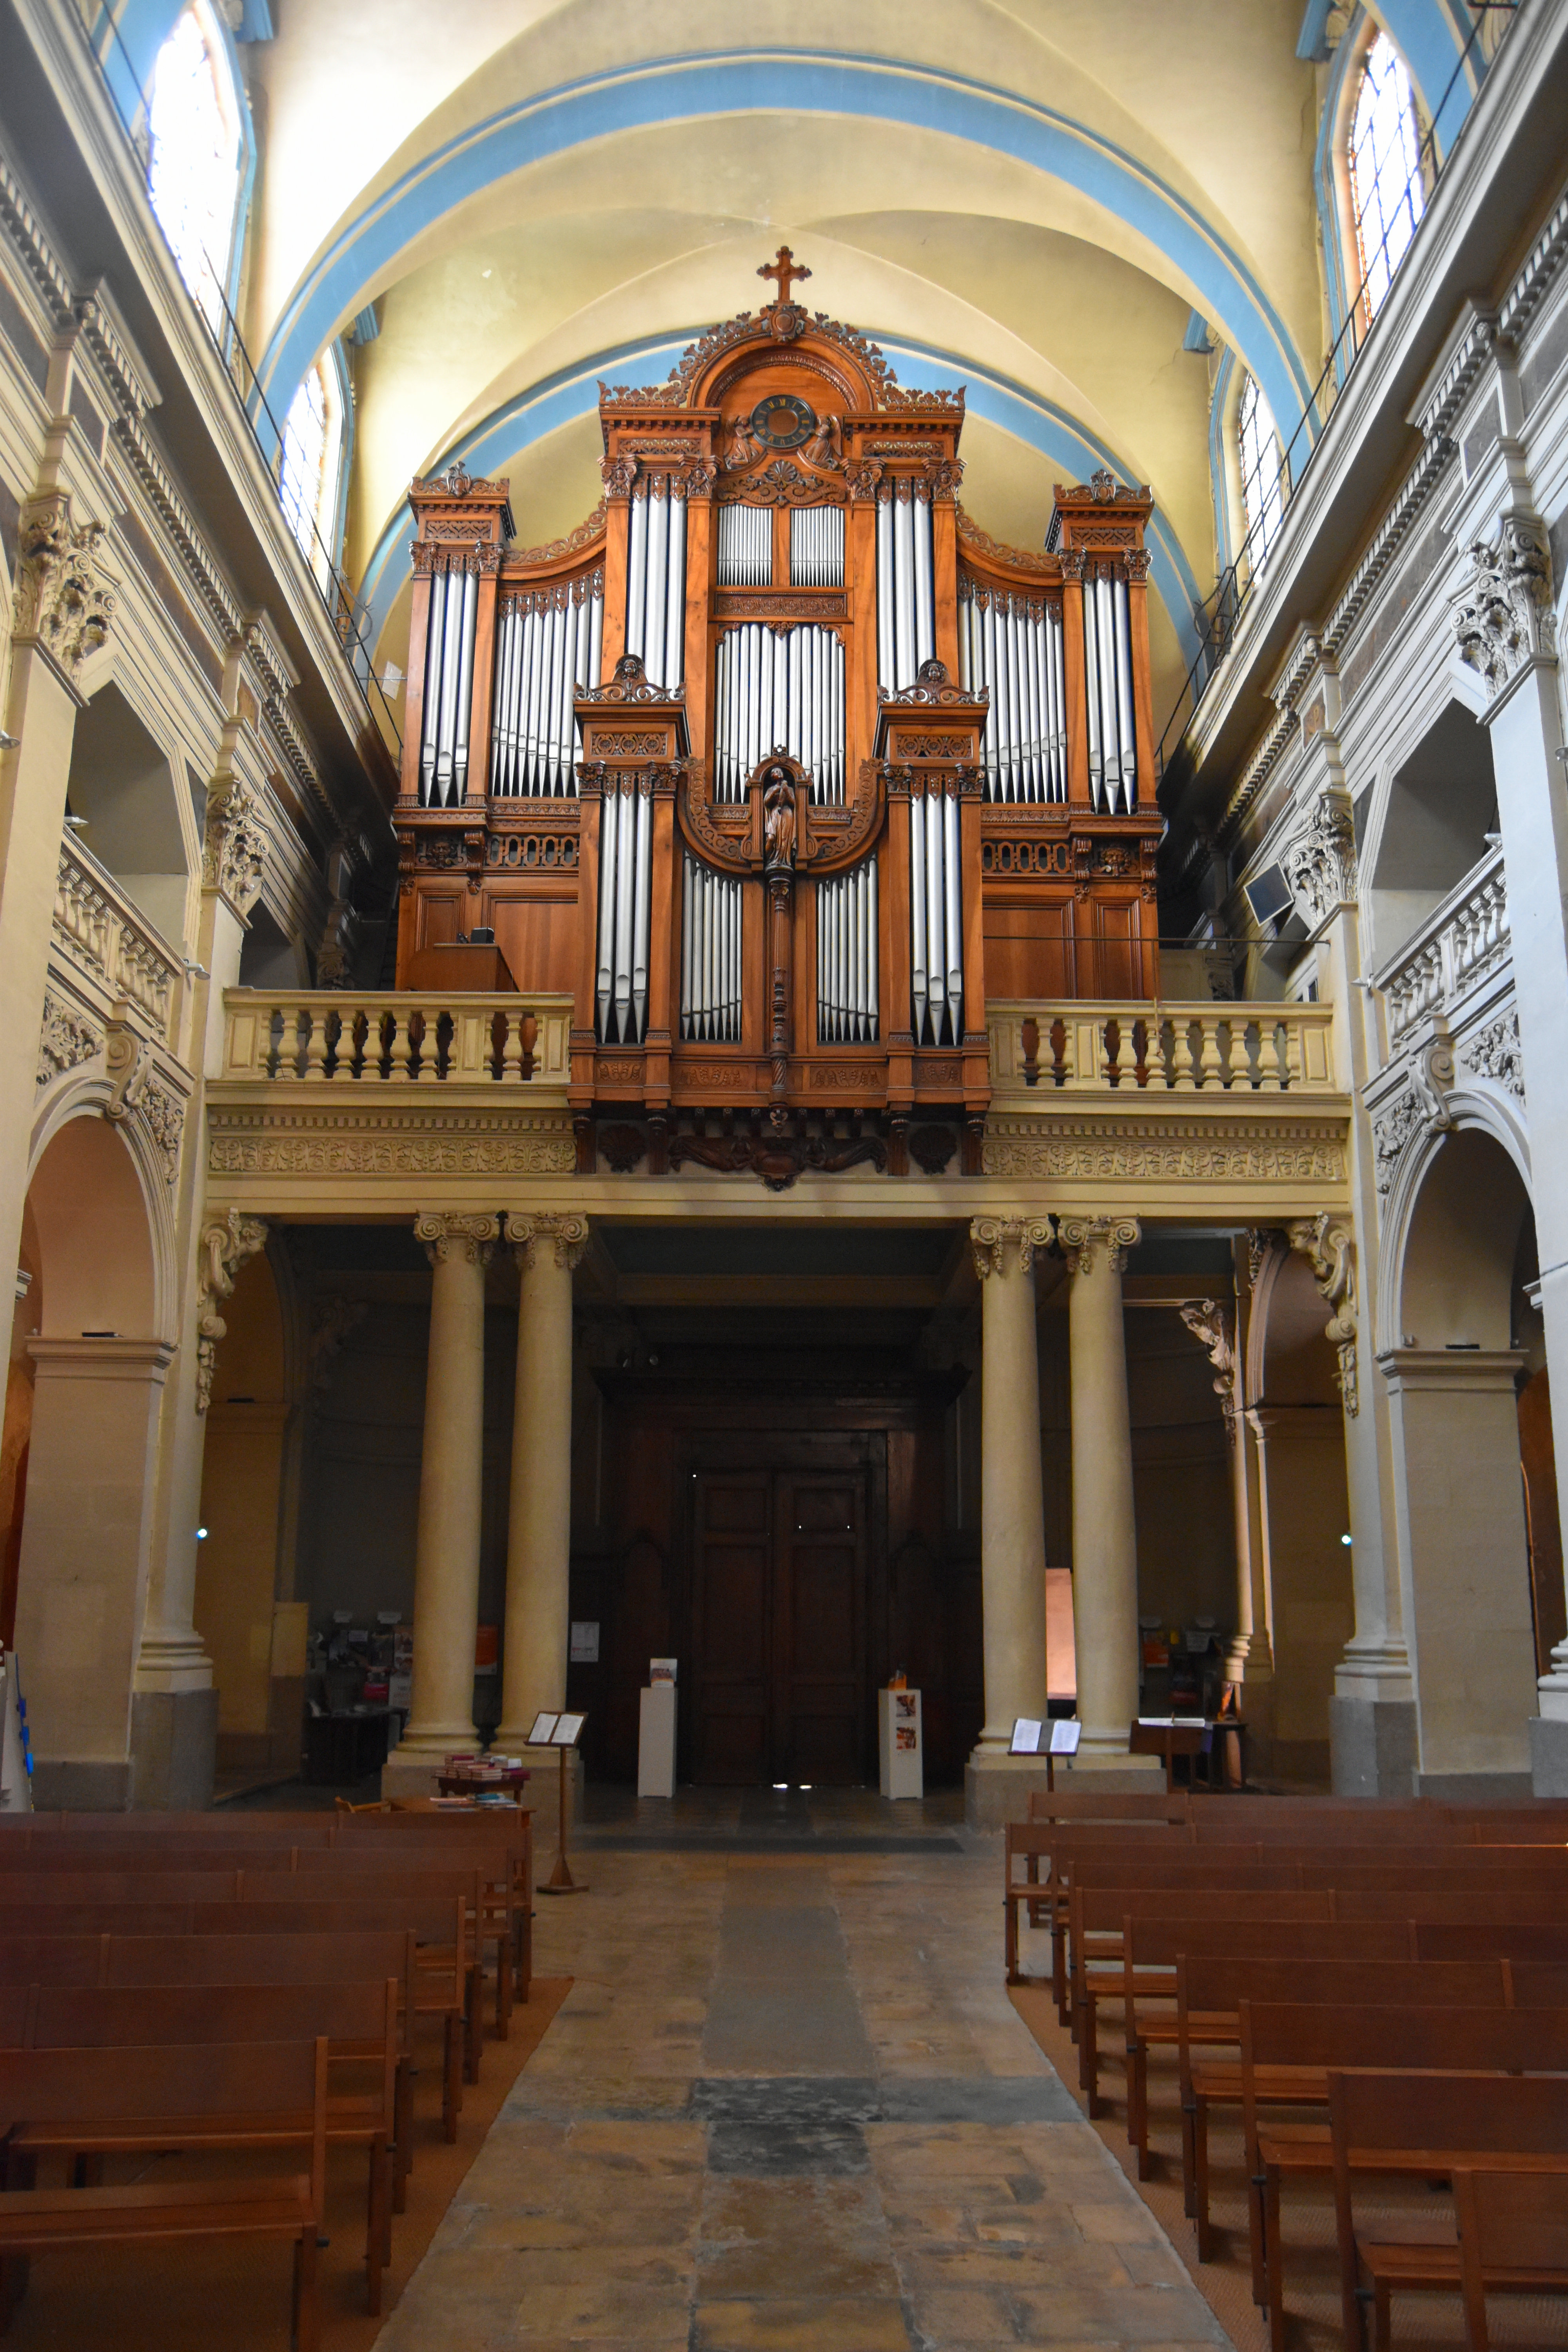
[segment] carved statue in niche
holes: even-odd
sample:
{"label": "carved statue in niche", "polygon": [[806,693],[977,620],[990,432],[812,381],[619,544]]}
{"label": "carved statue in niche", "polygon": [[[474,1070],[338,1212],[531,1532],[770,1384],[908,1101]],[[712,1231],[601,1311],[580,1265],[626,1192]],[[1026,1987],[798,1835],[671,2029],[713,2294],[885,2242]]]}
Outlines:
{"label": "carved statue in niche", "polygon": [[763,777],[764,869],[794,866],[796,849],[795,782],[788,768],[778,762],[768,767]]}

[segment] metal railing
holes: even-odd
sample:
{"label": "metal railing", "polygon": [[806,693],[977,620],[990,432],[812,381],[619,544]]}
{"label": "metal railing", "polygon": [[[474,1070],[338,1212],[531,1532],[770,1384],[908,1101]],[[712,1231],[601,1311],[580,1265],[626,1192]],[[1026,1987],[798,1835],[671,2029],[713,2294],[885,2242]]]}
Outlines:
{"label": "metal railing", "polygon": [[[1420,235],[1438,180],[1451,163],[1467,126],[1462,121],[1441,155],[1436,145],[1437,127],[1461,75],[1474,58],[1482,80],[1495,62],[1501,41],[1489,48],[1481,37],[1489,17],[1514,18],[1523,0],[1468,0],[1475,21],[1417,150],[1415,171],[1423,184],[1423,212],[1400,256],[1389,262],[1387,247],[1398,214],[1365,262],[1362,278],[1346,306],[1346,316],[1288,442],[1280,442],[1279,509],[1258,516],[1209,596],[1194,608],[1200,646],[1157,746],[1156,782],[1163,781],[1173,739],[1178,745],[1232,641],[1253,589],[1264,572],[1286,509],[1308,473],[1328,415],[1346,388],[1376,319],[1365,299],[1367,284],[1380,260],[1387,263],[1388,290]],[[1306,436],[1299,462],[1294,455]]]}
{"label": "metal railing", "polygon": [[[221,332],[189,285],[150,196],[150,205],[195,313],[213,346],[258,455],[276,490],[289,537],[299,550],[370,712],[401,756],[402,737],[395,713],[374,669],[374,650],[363,632],[364,609],[311,515],[307,517],[311,546],[301,540],[295,513],[285,499],[282,482],[285,435],[252,363],[226,291],[225,276],[203,248],[203,262],[222,313]],[[138,101],[131,115],[93,38],[77,20],[102,90],[117,116],[144,180],[149,179],[150,82],[140,78],[115,17],[106,11],[102,21]],[[269,455],[258,428],[258,415],[266,418],[274,437],[275,455]]]}

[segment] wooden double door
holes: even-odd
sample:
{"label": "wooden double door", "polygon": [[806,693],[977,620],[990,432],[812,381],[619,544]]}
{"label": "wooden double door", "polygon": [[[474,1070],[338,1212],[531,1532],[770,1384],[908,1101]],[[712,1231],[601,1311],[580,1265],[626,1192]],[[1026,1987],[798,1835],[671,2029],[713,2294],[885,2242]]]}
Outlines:
{"label": "wooden double door", "polygon": [[869,1496],[867,1470],[767,1466],[692,1472],[689,1724],[693,1780],[719,1785],[791,1783],[853,1785],[865,1779],[873,1743],[867,1663]]}

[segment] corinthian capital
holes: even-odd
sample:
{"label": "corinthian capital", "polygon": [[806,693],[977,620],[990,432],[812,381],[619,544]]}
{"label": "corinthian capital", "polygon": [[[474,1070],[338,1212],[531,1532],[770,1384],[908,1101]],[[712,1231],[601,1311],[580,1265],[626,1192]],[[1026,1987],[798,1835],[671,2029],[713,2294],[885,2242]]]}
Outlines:
{"label": "corinthian capital", "polygon": [[260,820],[258,797],[240,777],[231,772],[215,780],[208,789],[203,857],[203,887],[219,891],[239,916],[247,916],[261,892],[268,856],[268,838]]}
{"label": "corinthian capital", "polygon": [[72,683],[84,658],[107,641],[117,600],[103,572],[101,544],[106,528],[100,523],[73,524],[69,494],[57,490],[27,503],[21,519],[14,610],[14,636],[40,644]]}
{"label": "corinthian capital", "polygon": [[576,1213],[508,1213],[505,1221],[506,1240],[512,1246],[520,1269],[533,1268],[541,1244],[552,1244],[556,1267],[567,1271],[574,1270],[585,1250],[590,1234],[586,1218]]}
{"label": "corinthian capital", "polygon": [[1512,514],[1503,518],[1493,542],[1474,541],[1467,551],[1470,572],[1452,599],[1452,616],[1461,659],[1484,678],[1489,699],[1495,698],[1532,658],[1553,658],[1550,555],[1542,530],[1531,519]]}
{"label": "corinthian capital", "polygon": [[488,1265],[500,1231],[499,1221],[493,1214],[471,1214],[422,1212],[415,1220],[415,1237],[424,1247],[432,1268],[456,1258],[481,1266]]}
{"label": "corinthian capital", "polygon": [[994,1274],[1000,1280],[1007,1270],[1007,1244],[1016,1243],[1017,1269],[1026,1275],[1032,1271],[1035,1250],[1049,1248],[1053,1238],[1053,1221],[1048,1217],[1033,1219],[981,1217],[972,1220],[970,1230],[971,1245],[977,1275],[983,1280]]}
{"label": "corinthian capital", "polygon": [[1089,1276],[1099,1262],[1119,1275],[1125,1271],[1128,1251],[1141,1240],[1141,1225],[1135,1218],[1113,1217],[1058,1219],[1058,1238],[1074,1273]]}

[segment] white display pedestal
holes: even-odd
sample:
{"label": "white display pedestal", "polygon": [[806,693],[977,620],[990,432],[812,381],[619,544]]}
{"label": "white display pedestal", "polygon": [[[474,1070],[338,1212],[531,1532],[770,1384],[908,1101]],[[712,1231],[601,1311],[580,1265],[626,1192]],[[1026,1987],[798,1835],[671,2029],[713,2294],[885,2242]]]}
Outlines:
{"label": "white display pedestal", "polygon": [[640,1694],[639,1738],[637,1795],[672,1799],[675,1790],[676,1709],[677,1689],[670,1682],[645,1687]]}
{"label": "white display pedestal", "polygon": [[884,1688],[879,1691],[879,1787],[882,1797],[897,1800],[923,1798],[923,1750],[921,1694],[916,1690],[894,1691]]}

